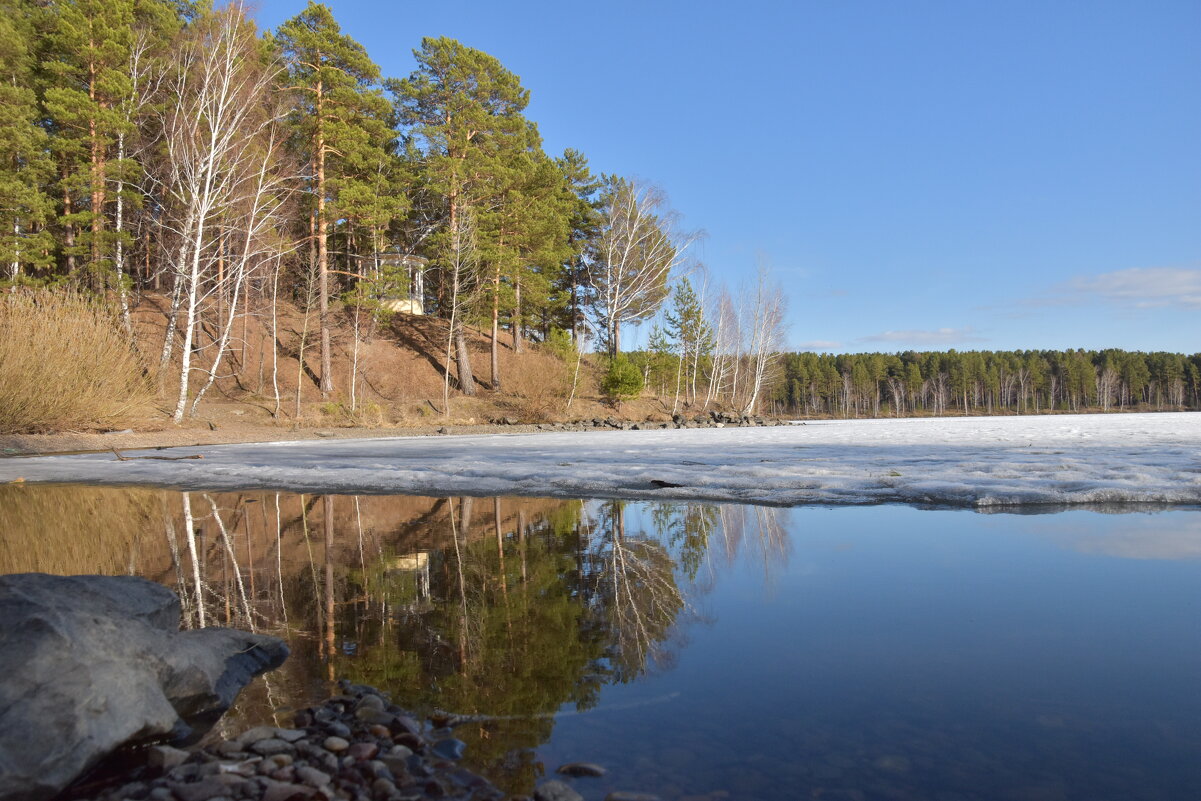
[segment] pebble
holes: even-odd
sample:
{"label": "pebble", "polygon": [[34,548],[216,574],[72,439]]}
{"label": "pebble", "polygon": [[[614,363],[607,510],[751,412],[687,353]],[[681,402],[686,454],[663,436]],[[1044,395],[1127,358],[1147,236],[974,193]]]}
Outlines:
{"label": "pebble", "polygon": [[545,781],[535,789],[534,796],[535,801],[584,801],[582,796],[568,785],[558,780]]}
{"label": "pebble", "polygon": [[264,763],[259,756],[239,762],[221,762],[217,763],[219,772],[235,774],[248,778],[255,775]]}
{"label": "pebble", "polygon": [[402,757],[390,755],[384,755],[379,760],[397,779],[408,775],[408,769],[407,760]]}
{"label": "pebble", "polygon": [[271,738],[259,740],[250,746],[250,750],[262,756],[269,756],[288,753],[293,750],[293,745],[283,740],[272,737]]}
{"label": "pebble", "polygon": [[374,758],[380,750],[376,744],[368,742],[357,742],[349,746],[348,754],[356,760],[369,760]]}
{"label": "pebble", "polygon": [[407,715],[399,715],[394,717],[393,722],[401,731],[416,735],[420,735],[422,731],[422,727],[420,723],[412,717]]}
{"label": "pebble", "polygon": [[188,757],[188,752],[166,745],[160,745],[148,749],[147,760],[150,767],[164,772],[184,763]]}
{"label": "pebble", "polygon": [[332,780],[328,774],[310,766],[305,765],[297,768],[295,772],[298,779],[305,784],[317,788],[321,788],[329,785]]}
{"label": "pebble", "polygon": [[355,712],[356,718],[364,723],[390,726],[394,720],[394,716],[384,711],[368,707],[364,707]]}
{"label": "pebble", "polygon": [[463,741],[453,738],[448,738],[437,741],[431,749],[434,754],[445,759],[458,760],[462,758],[466,749],[466,745]]}
{"label": "pebble", "polygon": [[561,765],[556,772],[565,775],[576,777],[602,777],[607,773],[606,769],[601,766],[594,763],[582,762],[574,762]]}
{"label": "pebble", "polygon": [[244,754],[243,747],[237,740],[231,740],[220,743],[216,747],[217,752],[226,756],[232,756]]}
{"label": "pebble", "polygon": [[383,699],[377,695],[370,694],[362,697],[357,704],[357,710],[368,709],[373,709],[379,711],[384,711],[386,705]]}
{"label": "pebble", "polygon": [[248,747],[259,741],[276,737],[276,728],[269,726],[258,726],[243,733],[232,741],[244,748]]}
{"label": "pebble", "polygon": [[278,781],[292,783],[295,779],[295,770],[290,766],[274,770],[269,774],[271,778]]}
{"label": "pebble", "polygon": [[325,730],[331,735],[347,739],[352,736],[351,729],[347,726],[339,722],[333,722],[325,725]]}
{"label": "pebble", "polygon": [[396,786],[392,782],[385,778],[378,778],[373,781],[371,786],[373,794],[378,797],[382,796],[387,797],[397,792]]}
{"label": "pebble", "polygon": [[[180,801],[208,801],[219,796],[226,795],[230,782],[221,780],[231,778],[227,775],[220,777],[207,777],[201,781],[189,784],[179,784],[172,789]],[[247,781],[240,777],[233,777],[237,784]]]}
{"label": "pebble", "polygon": [[273,781],[265,788],[261,797],[263,801],[295,801],[312,797],[318,792],[315,788],[286,782],[277,782]]}
{"label": "pebble", "polygon": [[[485,779],[452,762],[462,757],[467,745],[449,735],[438,738],[403,710],[387,704],[382,697],[351,685],[343,687],[346,694],[295,715],[299,728],[256,727],[235,738],[201,748],[183,750],[161,745],[147,751],[148,771],[131,775],[121,787],[96,793],[94,801],[298,801],[421,801],[434,798],[452,801],[501,801],[508,796]],[[567,792],[549,796],[554,801],[582,801],[579,795],[561,783]],[[386,716],[392,725],[365,723],[363,713]]]}
{"label": "pebble", "polygon": [[415,752],[423,749],[423,741],[418,735],[405,732],[395,736],[394,741],[398,744],[406,747]]}
{"label": "pebble", "polygon": [[331,752],[338,753],[347,750],[351,744],[347,740],[341,737],[333,736],[325,738],[322,744],[325,749]]}

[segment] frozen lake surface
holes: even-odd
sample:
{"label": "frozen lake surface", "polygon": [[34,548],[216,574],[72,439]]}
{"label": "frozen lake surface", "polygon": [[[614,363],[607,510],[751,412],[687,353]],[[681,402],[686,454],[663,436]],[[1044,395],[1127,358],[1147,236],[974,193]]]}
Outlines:
{"label": "frozen lake surface", "polygon": [[118,461],[112,453],[0,459],[0,483],[20,478],[30,482],[72,481],[216,490],[257,488],[317,492],[464,494],[734,501],[787,505],[896,503],[990,507],[1132,503],[1201,504],[1201,413],[1164,413],[813,421],[788,427],[411,437],[212,446],[126,453],[130,457],[203,455],[203,459]]}

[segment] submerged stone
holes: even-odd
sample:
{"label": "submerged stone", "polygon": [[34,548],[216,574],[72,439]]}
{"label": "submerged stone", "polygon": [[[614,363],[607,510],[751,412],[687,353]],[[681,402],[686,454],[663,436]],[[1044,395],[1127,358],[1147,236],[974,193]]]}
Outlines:
{"label": "submerged stone", "polygon": [[581,795],[564,782],[557,780],[550,780],[543,783],[536,788],[534,794],[535,801],[584,801]]}
{"label": "submerged stone", "polygon": [[607,771],[601,766],[594,763],[584,762],[574,762],[561,765],[556,772],[565,775],[577,777],[600,777],[605,775]]}
{"label": "submerged stone", "polygon": [[445,759],[458,760],[462,758],[466,749],[466,745],[463,741],[453,738],[448,738],[437,741],[433,746],[432,750],[434,754]]}

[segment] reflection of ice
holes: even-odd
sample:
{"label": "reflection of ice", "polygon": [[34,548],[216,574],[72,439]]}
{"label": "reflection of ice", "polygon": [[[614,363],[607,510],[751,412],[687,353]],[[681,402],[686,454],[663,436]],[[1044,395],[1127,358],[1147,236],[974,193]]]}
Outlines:
{"label": "reflection of ice", "polygon": [[1064,546],[1080,552],[1129,559],[1173,560],[1201,559],[1201,514],[1174,514],[1127,516],[1116,518],[1101,518],[1101,524],[1049,525],[1049,535]]}

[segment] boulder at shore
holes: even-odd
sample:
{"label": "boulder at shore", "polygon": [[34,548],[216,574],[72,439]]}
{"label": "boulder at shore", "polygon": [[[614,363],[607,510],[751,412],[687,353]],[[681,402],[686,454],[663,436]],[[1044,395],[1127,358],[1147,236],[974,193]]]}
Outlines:
{"label": "boulder at shore", "polygon": [[288,647],[277,638],[220,628],[180,631],[180,601],[170,589],[137,577],[74,576],[66,577],[37,574],[0,575],[0,801],[22,801],[52,797],[100,760],[120,748],[144,742],[182,740],[215,722],[252,678],[283,663]]}

